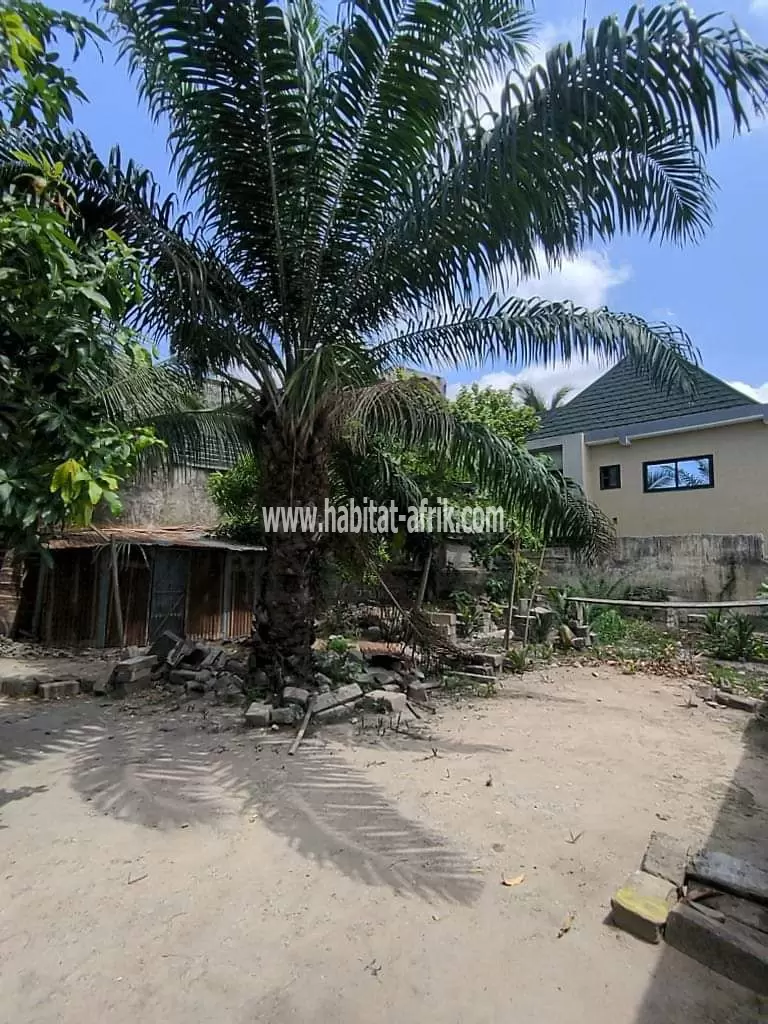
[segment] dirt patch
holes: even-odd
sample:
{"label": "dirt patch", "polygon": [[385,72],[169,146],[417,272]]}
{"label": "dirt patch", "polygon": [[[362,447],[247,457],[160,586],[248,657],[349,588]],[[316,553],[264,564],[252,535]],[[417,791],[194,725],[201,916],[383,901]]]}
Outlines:
{"label": "dirt patch", "polygon": [[475,1024],[560,1022],[680,1024],[696,1021],[753,1023],[766,1011],[756,997],[668,949],[644,945],[604,923],[611,892],[638,865],[650,832],[658,827],[696,842],[713,833],[721,847],[757,859],[768,835],[766,736],[756,720],[736,711],[689,705],[689,688],[680,682],[585,668],[538,673],[504,684],[495,698],[445,701],[416,738],[357,724],[328,727],[308,739],[294,759],[286,755],[292,732],[243,732],[236,711],[202,709],[157,698],[115,703],[78,698],[48,708],[34,701],[0,702],[0,837],[5,852],[0,897],[0,1021],[48,1024],[96,1019],[123,1024],[142,1018],[167,1022],[421,1022]]}

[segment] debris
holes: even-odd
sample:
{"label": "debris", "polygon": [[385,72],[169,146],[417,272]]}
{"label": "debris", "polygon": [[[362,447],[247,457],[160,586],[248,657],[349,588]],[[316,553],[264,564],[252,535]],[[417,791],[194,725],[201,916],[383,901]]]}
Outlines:
{"label": "debris", "polygon": [[524,873],[514,877],[510,878],[502,876],[501,883],[503,886],[510,887],[514,887],[519,885],[523,883],[525,879],[525,875]]}
{"label": "debris", "polygon": [[283,707],[273,707],[271,714],[271,722],[280,725],[294,725],[297,717],[300,715],[300,710],[291,704]]}
{"label": "debris", "polygon": [[700,851],[690,859],[687,872],[687,877],[715,886],[719,889],[762,902],[768,903],[768,872],[755,867],[745,861],[727,854],[718,852]]}
{"label": "debris", "polygon": [[696,890],[689,886],[686,898],[688,902],[705,905],[722,914],[727,918],[739,922],[768,935],[768,908],[750,900],[723,893],[710,889]]}
{"label": "debris", "polygon": [[223,666],[225,671],[236,675],[242,679],[246,679],[248,672],[246,663],[236,658],[228,658]]}
{"label": "debris", "polygon": [[368,691],[364,698],[364,707],[371,710],[382,710],[397,714],[401,714],[406,710],[407,704],[407,699],[405,694],[399,692],[395,693],[381,689]]}
{"label": "debris", "polygon": [[416,718],[420,720],[422,716],[421,715],[410,701],[406,700],[406,705],[408,709],[414,716]]}
{"label": "debris", "polygon": [[753,712],[757,711],[760,705],[760,701],[754,697],[728,692],[721,689],[715,689],[715,699],[718,704],[739,710],[749,712]]}
{"label": "debris", "polygon": [[165,660],[169,668],[176,668],[185,658],[191,654],[194,649],[193,645],[186,640],[180,639],[172,649],[167,654]]}
{"label": "debris", "polygon": [[150,675],[157,662],[157,658],[153,655],[147,655],[126,659],[117,663],[114,668],[113,673],[113,680],[118,683],[132,682],[141,677]]}
{"label": "debris", "polygon": [[283,701],[287,704],[296,704],[302,707],[306,707],[310,699],[310,691],[301,687],[291,686],[285,686],[282,692]]}
{"label": "debris", "polygon": [[649,842],[642,860],[641,869],[647,873],[667,880],[678,887],[683,886],[688,860],[688,850],[687,846],[674,837],[662,832],[653,831],[650,836]]}
{"label": "debris", "polygon": [[377,977],[381,973],[382,967],[375,958],[370,962],[370,963],[366,965],[364,969],[369,972],[372,976]]}
{"label": "debris", "polygon": [[407,698],[412,702],[422,704],[426,704],[428,700],[429,689],[423,682],[416,682],[414,683],[410,683],[407,689]]}
{"label": "debris", "polygon": [[354,682],[340,687],[334,691],[324,692],[319,693],[315,699],[314,706],[314,713],[327,710],[342,705],[347,704],[358,699],[363,696],[363,692],[360,686]]}
{"label": "debris", "polygon": [[557,933],[557,938],[560,939],[569,932],[572,928],[576,918],[575,912],[569,912],[559,929]]}
{"label": "debris", "polygon": [[39,683],[38,694],[41,698],[46,700],[78,695],[80,692],[80,684],[79,680],[73,679],[68,679],[43,683]]}
{"label": "debris", "polygon": [[739,921],[728,919],[724,921],[714,920],[686,902],[681,902],[669,914],[665,932],[665,939],[669,945],[735,982],[762,995],[768,995],[768,945],[763,934]]}
{"label": "debris", "polygon": [[129,885],[134,884],[143,880],[148,877],[148,872],[141,875],[133,878],[129,877],[126,883]]}
{"label": "debris", "polygon": [[670,818],[670,816],[661,812],[656,812],[656,816],[658,820],[664,821],[668,821]]}
{"label": "debris", "polygon": [[611,899],[611,905],[614,923],[624,930],[648,942],[656,943],[660,941],[662,929],[677,898],[677,889],[666,880],[642,871],[635,871],[617,891]]}
{"label": "debris", "polygon": [[245,712],[245,721],[246,725],[258,727],[264,727],[270,725],[272,710],[271,706],[261,702],[252,702]]}
{"label": "debris", "polygon": [[584,834],[583,830],[575,834],[574,834],[572,830],[569,830],[569,838],[566,839],[566,842],[570,844],[575,845]]}
{"label": "debris", "polygon": [[288,755],[294,755],[302,741],[310,720],[313,713],[313,705],[310,703],[307,708],[303,719],[299,729],[288,751]]}
{"label": "debris", "polygon": [[154,641],[149,649],[149,654],[153,655],[161,660],[166,660],[171,652],[179,645],[183,643],[182,638],[169,630],[165,630]]}

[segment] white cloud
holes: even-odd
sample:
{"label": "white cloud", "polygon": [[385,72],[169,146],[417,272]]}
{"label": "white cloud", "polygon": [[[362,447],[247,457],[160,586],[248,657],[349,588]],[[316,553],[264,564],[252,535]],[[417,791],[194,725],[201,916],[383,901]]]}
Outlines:
{"label": "white cloud", "polygon": [[[762,403],[768,404],[768,382],[755,386],[739,381],[728,381],[727,383],[732,387],[742,392],[752,398]],[[768,10],[768,0],[766,0],[766,7]]]}
{"label": "white cloud", "polygon": [[631,268],[627,265],[614,266],[606,255],[593,250],[586,250],[577,256],[564,261],[560,265],[544,269],[538,277],[524,279],[518,282],[501,279],[504,290],[521,297],[538,297],[550,300],[570,300],[579,305],[589,308],[595,308],[606,304],[608,293],[611,289],[625,283],[631,276]]}
{"label": "white cloud", "polygon": [[768,0],[752,0],[752,2],[749,9],[751,13],[762,15],[768,15]]}
{"label": "white cloud", "polygon": [[[593,362],[574,361],[570,364],[556,363],[548,367],[534,366],[515,373],[504,371],[486,373],[476,380],[466,383],[476,383],[482,388],[505,390],[517,383],[530,383],[548,400],[561,387],[568,386],[574,389],[569,398],[573,397],[591,383],[605,371],[605,367]],[[457,383],[449,386],[447,395],[454,398],[462,384]]]}

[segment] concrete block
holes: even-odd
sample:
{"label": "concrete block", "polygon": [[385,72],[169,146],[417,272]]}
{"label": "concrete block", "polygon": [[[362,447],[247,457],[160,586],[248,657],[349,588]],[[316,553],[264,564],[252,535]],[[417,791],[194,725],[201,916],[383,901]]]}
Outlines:
{"label": "concrete block", "polygon": [[369,691],[365,696],[363,706],[367,709],[398,714],[407,711],[407,696],[401,692],[395,693],[382,689]]}
{"label": "concrete block", "polygon": [[611,899],[611,906],[614,923],[624,930],[648,942],[658,943],[669,913],[677,898],[676,888],[666,880],[639,870],[631,875]]}
{"label": "concrete block", "polygon": [[768,907],[750,900],[723,893],[711,894],[711,889],[703,887],[705,895],[696,901],[697,906],[705,905],[728,919],[745,924],[754,929],[767,935],[764,941],[768,942]]}
{"label": "concrete block", "polygon": [[116,664],[113,671],[113,675],[114,681],[120,683],[132,681],[138,677],[150,674],[158,659],[153,655],[146,655],[123,660]]}
{"label": "concrete block", "polygon": [[170,668],[174,668],[180,664],[184,658],[191,654],[194,649],[194,644],[184,640],[179,640],[172,650],[170,650],[165,659],[166,663]]}
{"label": "concrete block", "polygon": [[409,684],[407,692],[407,699],[414,703],[427,703],[429,698],[429,690],[422,681]]}
{"label": "concrete block", "polygon": [[500,675],[502,671],[504,656],[502,653],[488,652],[479,652],[471,656],[470,663],[473,667],[477,666],[483,666],[487,669],[492,669],[486,674],[496,675]]}
{"label": "concrete block", "polygon": [[243,679],[247,678],[248,670],[246,662],[240,660],[235,658],[228,658],[223,667],[225,671],[232,673]]}
{"label": "concrete block", "polygon": [[663,832],[652,831],[651,836],[641,864],[642,871],[667,880],[676,886],[681,887],[684,883],[688,860],[688,848],[686,844],[675,838]]}
{"label": "concrete block", "polygon": [[254,727],[265,727],[270,725],[272,712],[272,707],[262,702],[252,702],[247,709],[244,716],[246,725]]}
{"label": "concrete block", "polygon": [[690,859],[687,871],[687,877],[713,886],[719,889],[738,895],[768,903],[768,872],[754,866],[743,860],[721,852],[703,850],[693,855]]}
{"label": "concrete block", "polygon": [[768,996],[768,945],[764,934],[738,921],[730,920],[720,921],[708,914],[703,913],[693,904],[680,903],[669,914],[665,932],[665,940],[671,946],[731,980],[764,996]]}
{"label": "concrete block", "polygon": [[341,705],[346,704],[358,699],[363,696],[363,692],[360,686],[356,683],[351,683],[325,693],[320,693],[316,696],[314,704],[314,711],[317,713]]}
{"label": "concrete block", "polygon": [[715,689],[714,695],[717,702],[724,706],[752,713],[758,710],[760,703],[759,699],[751,696],[728,692],[721,689]]}
{"label": "concrete block", "polygon": [[371,668],[369,673],[380,688],[393,684],[400,684],[401,678],[398,672],[382,668]]}
{"label": "concrete block", "polygon": [[0,680],[0,694],[12,697],[29,697],[37,694],[40,683],[37,679],[26,676],[19,676],[15,677],[8,677]]}
{"label": "concrete block", "polygon": [[64,697],[75,696],[80,693],[80,684],[78,680],[72,679],[41,683],[38,685],[38,694],[43,700],[56,699]]}
{"label": "concrete block", "polygon": [[228,658],[225,651],[218,647],[214,647],[209,649],[199,666],[200,669],[206,669],[210,670],[223,669]]}
{"label": "concrete block", "polygon": [[113,689],[116,696],[127,696],[133,693],[139,692],[148,688],[152,685],[152,678],[149,672],[144,674],[123,682],[114,682]]}
{"label": "concrete block", "polygon": [[169,674],[169,682],[175,685],[186,685],[188,683],[199,683],[206,684],[212,679],[212,673],[206,669],[201,670],[185,669],[174,669]]}
{"label": "concrete block", "polygon": [[174,648],[183,642],[183,639],[168,629],[159,635],[149,648],[149,653],[162,660],[165,660]]}
{"label": "concrete block", "polygon": [[427,616],[429,622],[435,626],[446,626],[451,627],[455,630],[457,619],[456,613],[446,612],[429,612]]}
{"label": "concrete block", "polygon": [[378,688],[391,693],[397,693],[402,692],[402,688],[400,684],[395,682],[390,683],[386,683]]}
{"label": "concrete block", "polygon": [[280,707],[273,707],[271,714],[271,722],[276,724],[289,726],[295,724],[297,720],[301,715],[301,711],[295,706],[291,705]]}

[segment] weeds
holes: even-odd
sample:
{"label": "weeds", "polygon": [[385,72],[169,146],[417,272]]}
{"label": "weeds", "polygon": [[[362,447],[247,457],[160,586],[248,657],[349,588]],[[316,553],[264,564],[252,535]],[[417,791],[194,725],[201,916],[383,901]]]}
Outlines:
{"label": "weeds", "polygon": [[598,644],[602,646],[616,644],[625,637],[627,630],[627,622],[616,609],[610,609],[601,612],[595,616],[591,624]]}
{"label": "weeds", "polygon": [[732,613],[724,617],[718,612],[709,612],[704,624],[705,646],[711,656],[725,660],[749,660],[755,652],[755,625],[750,616],[740,613]]}

